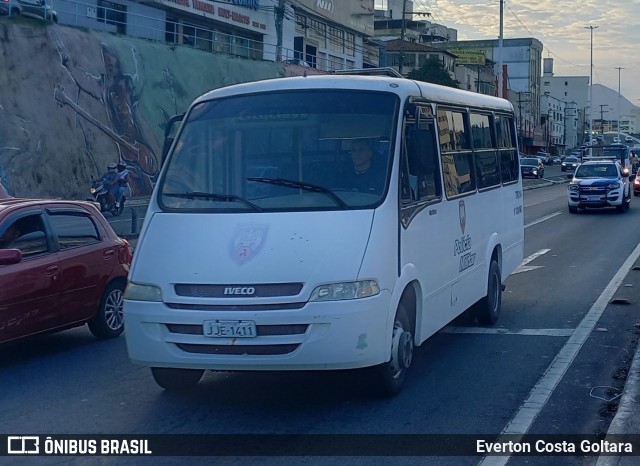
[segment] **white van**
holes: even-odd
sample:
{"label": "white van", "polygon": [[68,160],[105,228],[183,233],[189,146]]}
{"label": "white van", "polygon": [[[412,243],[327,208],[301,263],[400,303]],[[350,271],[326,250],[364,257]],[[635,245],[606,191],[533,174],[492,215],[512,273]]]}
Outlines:
{"label": "white van", "polygon": [[157,384],[167,389],[183,389],[198,383],[205,370],[322,370],[372,367],[375,389],[394,395],[402,387],[414,348],[470,307],[483,325],[496,322],[501,308],[502,281],[523,261],[523,200],[513,107],[507,100],[401,78],[333,75],[274,79],[216,89],[196,99],[186,114],[161,171],[141,231],[125,295],[126,342],[132,362],[150,367]]}

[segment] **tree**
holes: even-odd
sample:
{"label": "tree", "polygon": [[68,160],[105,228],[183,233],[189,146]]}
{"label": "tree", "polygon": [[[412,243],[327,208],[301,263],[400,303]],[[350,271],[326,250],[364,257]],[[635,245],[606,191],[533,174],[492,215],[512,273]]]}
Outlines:
{"label": "tree", "polygon": [[452,79],[448,72],[444,68],[442,63],[439,58],[431,56],[426,61],[420,69],[414,69],[406,76],[411,79],[442,85],[450,87],[459,88],[459,81]]}

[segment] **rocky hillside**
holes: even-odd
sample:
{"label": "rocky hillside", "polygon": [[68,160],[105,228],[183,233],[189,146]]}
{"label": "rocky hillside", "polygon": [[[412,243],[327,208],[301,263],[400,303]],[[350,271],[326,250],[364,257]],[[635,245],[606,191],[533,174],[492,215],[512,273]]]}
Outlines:
{"label": "rocky hillside", "polygon": [[236,83],[284,76],[288,73],[283,66],[272,62],[254,61],[203,52],[199,50],[76,28],[16,17],[1,17],[0,22],[0,182],[16,197],[36,197],[85,198],[91,178],[100,176],[109,162],[121,160],[126,162],[131,172],[133,196],[149,194],[157,175],[165,123],[173,115],[184,111],[195,97],[211,89]]}

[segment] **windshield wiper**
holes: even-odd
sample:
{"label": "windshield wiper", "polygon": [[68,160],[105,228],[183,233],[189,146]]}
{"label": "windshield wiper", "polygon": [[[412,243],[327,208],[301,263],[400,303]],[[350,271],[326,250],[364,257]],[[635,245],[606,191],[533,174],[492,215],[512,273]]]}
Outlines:
{"label": "windshield wiper", "polygon": [[227,202],[234,201],[240,202],[257,212],[262,212],[263,209],[251,202],[237,195],[201,192],[187,192],[183,193],[165,193],[162,195],[169,197],[174,197],[190,199],[204,199]]}
{"label": "windshield wiper", "polygon": [[305,183],[292,180],[277,178],[278,179],[262,177],[250,177],[246,180],[265,183],[282,186],[290,187],[296,189],[302,189],[307,191],[321,193],[326,195],[332,199],[335,203],[343,209],[349,209],[348,205],[332,191],[324,187],[313,184]]}

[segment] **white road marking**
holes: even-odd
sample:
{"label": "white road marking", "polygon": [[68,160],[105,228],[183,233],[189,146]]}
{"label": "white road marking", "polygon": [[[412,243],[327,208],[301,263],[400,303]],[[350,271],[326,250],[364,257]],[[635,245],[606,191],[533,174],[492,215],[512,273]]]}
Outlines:
{"label": "white road marking", "polygon": [[521,265],[517,267],[517,269],[512,272],[512,276],[514,274],[531,271],[539,268],[543,268],[543,266],[523,266]]}
{"label": "white road marking", "polygon": [[561,214],[562,214],[562,211],[558,211],[540,218],[524,226],[525,229],[529,227],[543,222]]}
{"label": "white road marking", "polygon": [[526,265],[535,259],[549,252],[551,250],[549,249],[542,249],[524,259],[522,263],[521,262],[521,266],[525,266]]}
{"label": "white road marking", "polygon": [[[542,376],[533,388],[515,415],[502,431],[501,435],[509,435],[511,436],[496,441],[516,441],[513,435],[522,435],[526,434],[552,394],[584,344],[590,335],[614,294],[620,286],[623,280],[640,256],[640,244],[638,244],[595,302]],[[506,456],[487,456],[478,464],[482,466],[505,466],[510,459],[510,455]]]}
{"label": "white road marking", "polygon": [[549,252],[551,249],[542,249],[524,259],[523,261],[516,269],[512,274],[515,274],[529,271],[534,270],[538,268],[542,268],[544,266],[527,266],[528,263],[541,256]]}
{"label": "white road marking", "polygon": [[572,335],[575,329],[516,329],[496,328],[474,327],[468,327],[446,326],[440,331],[441,333],[462,334],[488,334],[511,335],[540,336],[568,337]]}

